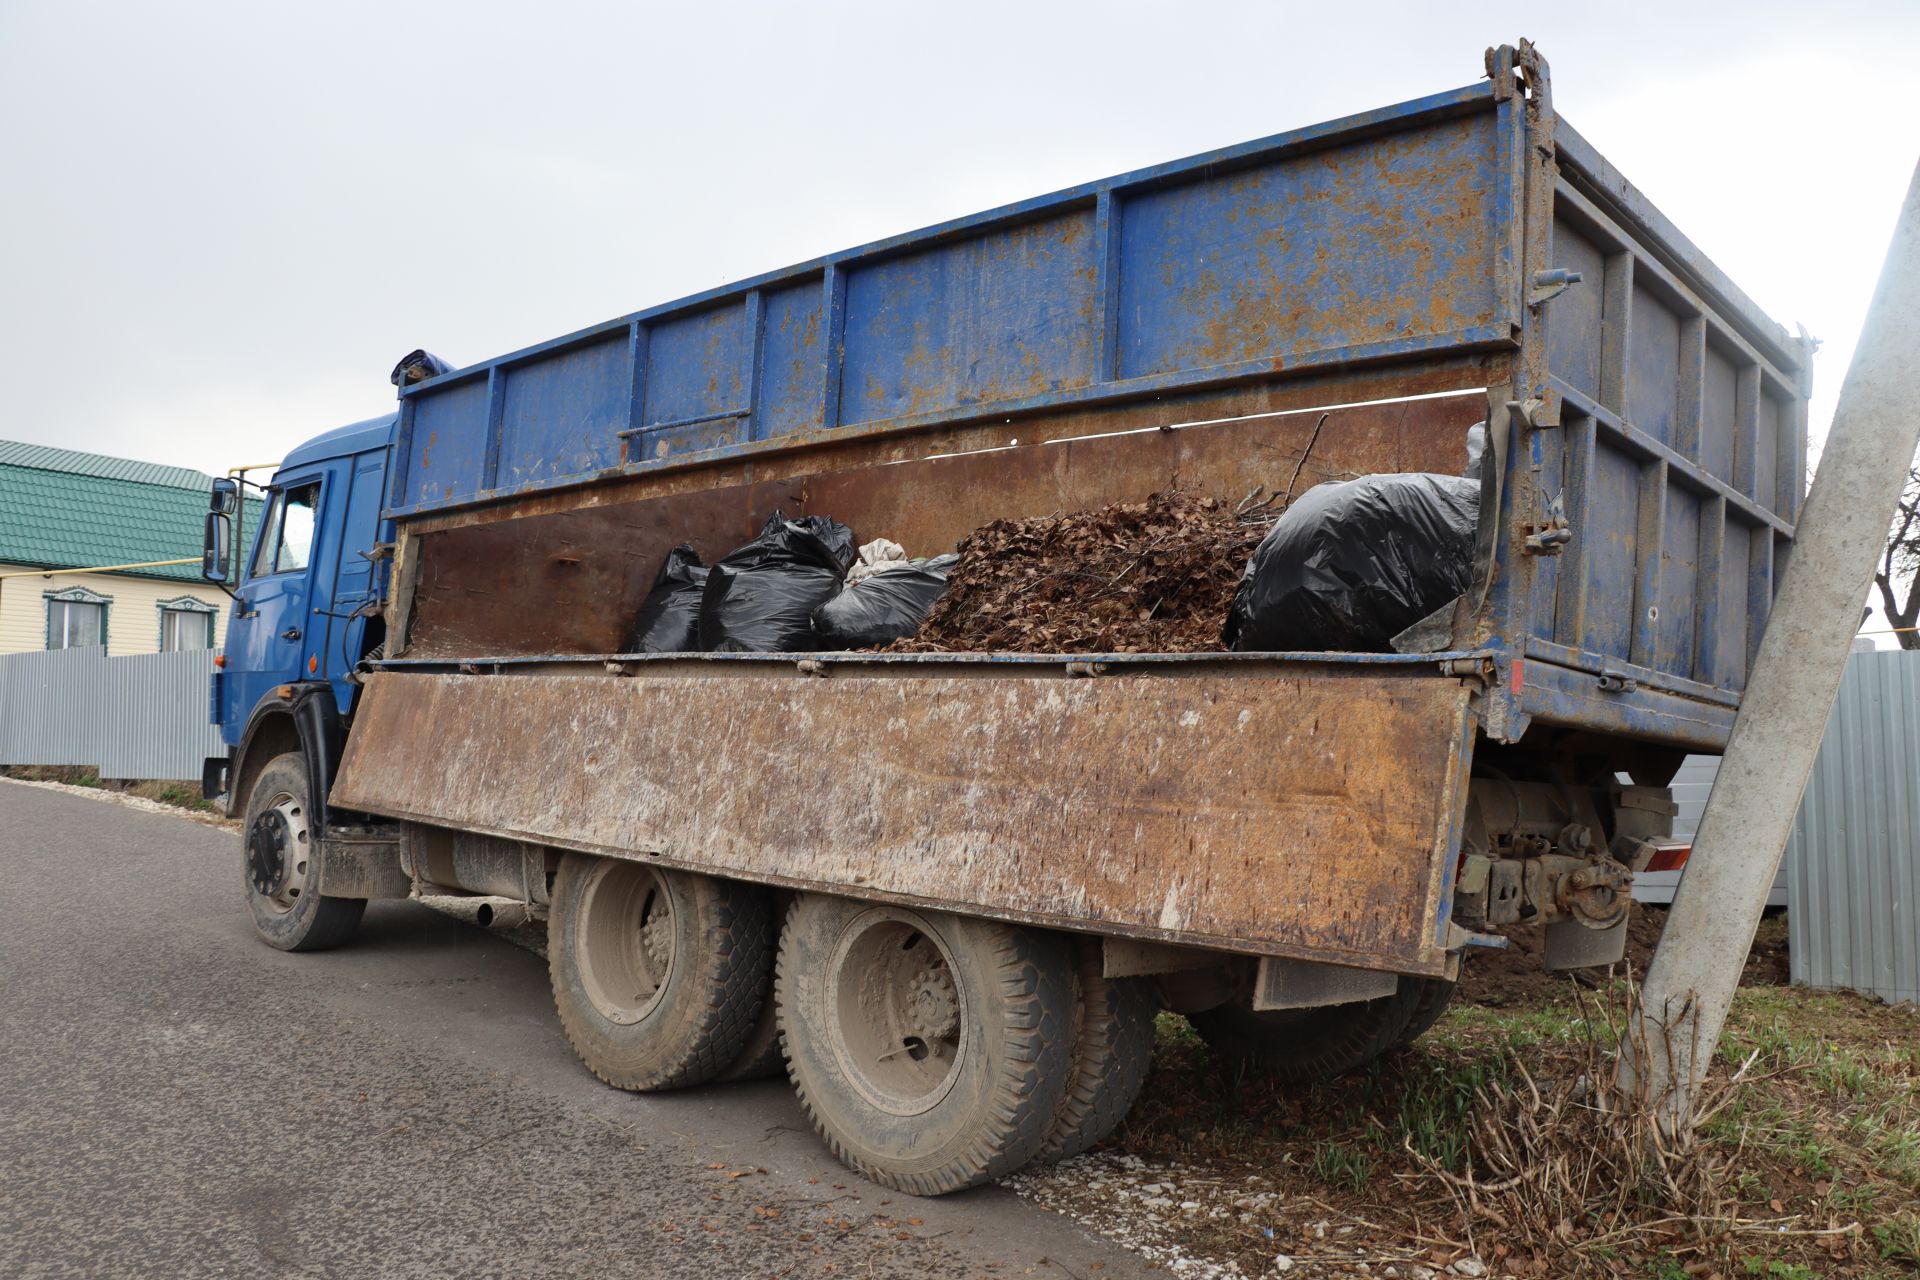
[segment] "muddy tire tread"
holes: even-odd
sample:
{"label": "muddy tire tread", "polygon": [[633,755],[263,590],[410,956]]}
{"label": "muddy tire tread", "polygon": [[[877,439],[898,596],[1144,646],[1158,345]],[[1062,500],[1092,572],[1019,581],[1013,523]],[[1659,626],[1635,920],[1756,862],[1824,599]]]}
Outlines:
{"label": "muddy tire tread", "polygon": [[715,1079],[738,1058],[769,995],[767,977],[775,946],[774,921],[761,890],[756,887],[677,871],[690,882],[704,881],[715,894],[711,919],[701,933],[704,948],[715,963],[690,1025],[681,1032],[682,1051],[645,1075],[614,1073],[596,1061],[585,1015],[566,994],[561,941],[549,945],[549,976],[563,1033],[585,1066],[604,1083],[624,1090],[646,1092],[693,1087]]}
{"label": "muddy tire tread", "polygon": [[1106,978],[1102,973],[1102,947],[1098,940],[1074,940],[1076,995],[1074,1049],[1070,1080],[1047,1140],[1033,1163],[1055,1163],[1086,1152],[1108,1136],[1122,1123],[1144,1086],[1152,1063],[1159,1000],[1152,981],[1144,978]]}
{"label": "muddy tire tread", "polygon": [[785,1076],[785,1060],[775,1015],[775,1001],[770,989],[753,1028],[739,1053],[726,1069],[713,1078],[718,1083],[735,1083],[780,1077]]}
{"label": "muddy tire tread", "polygon": [[1421,991],[1414,1004],[1408,1024],[1400,1033],[1395,1042],[1395,1047],[1403,1047],[1410,1044],[1434,1026],[1449,1006],[1458,984],[1443,978],[1413,979],[1421,985]]}

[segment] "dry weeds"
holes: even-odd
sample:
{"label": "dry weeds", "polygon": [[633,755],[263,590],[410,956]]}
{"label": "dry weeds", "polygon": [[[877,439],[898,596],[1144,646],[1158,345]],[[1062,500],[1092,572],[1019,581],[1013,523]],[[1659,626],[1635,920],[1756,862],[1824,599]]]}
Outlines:
{"label": "dry weeds", "polygon": [[1696,1125],[1671,1139],[1650,1122],[1652,1099],[1619,1100],[1608,1088],[1630,989],[1620,981],[1589,994],[1569,981],[1554,1002],[1523,1009],[1457,1006],[1424,1041],[1358,1075],[1301,1091],[1221,1069],[1181,1020],[1165,1016],[1154,1078],[1122,1133],[1094,1160],[1031,1179],[1024,1193],[1081,1217],[1121,1217],[1130,1233],[1220,1275],[1514,1276],[1767,1277],[1773,1280],[1910,1276],[1920,1269],[1920,1016],[1855,998],[1773,986],[1742,991],[1712,1074],[1696,1098]]}

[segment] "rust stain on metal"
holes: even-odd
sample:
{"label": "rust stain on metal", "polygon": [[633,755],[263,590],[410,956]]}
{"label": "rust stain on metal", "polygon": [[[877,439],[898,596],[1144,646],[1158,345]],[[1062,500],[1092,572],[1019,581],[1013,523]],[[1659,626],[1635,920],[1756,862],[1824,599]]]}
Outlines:
{"label": "rust stain on metal", "polygon": [[1460,757],[1468,694],[1457,679],[1385,675],[1169,674],[1083,679],[884,674],[811,679],[790,675],[492,676],[382,672],[370,676],[333,795],[334,803],[380,814],[622,856],[648,858],[741,878],[1193,944],[1431,973],[1445,962],[1431,935],[1455,792],[1469,763]]}
{"label": "rust stain on metal", "polygon": [[428,533],[414,539],[419,576],[411,600],[412,625],[406,654],[417,657],[568,652],[615,652],[624,648],[632,622],[669,548],[688,541],[709,561],[753,537],[776,508],[798,513],[802,499],[797,485],[769,481],[679,496],[669,501],[577,510],[549,510],[523,519]]}
{"label": "rust stain on metal", "polygon": [[[1117,501],[1138,501],[1155,491],[1178,487],[1233,504],[1261,485],[1273,493],[1284,491],[1296,468],[1305,465],[1297,487],[1373,473],[1429,470],[1457,473],[1465,463],[1465,429],[1485,415],[1482,397],[1470,396],[1282,416],[1029,446],[898,466],[809,477],[805,490],[805,510],[849,523],[861,537],[887,536],[918,554],[940,553],[986,522],[1085,510]],[[1326,422],[1308,460],[1303,457],[1321,418]]]}
{"label": "rust stain on metal", "polygon": [[1310,182],[1299,160],[1251,169],[1224,184],[1231,201],[1218,222],[1200,222],[1207,234],[1181,246],[1194,266],[1184,275],[1172,254],[1162,263],[1162,283],[1195,318],[1197,334],[1155,368],[1221,365],[1261,360],[1283,369],[1292,355],[1321,348],[1449,332],[1491,319],[1494,299],[1484,290],[1461,291],[1448,263],[1436,260],[1436,245],[1452,257],[1480,263],[1490,254],[1487,187],[1460,158],[1477,124],[1452,120],[1403,138],[1380,139],[1329,149],[1314,156]]}

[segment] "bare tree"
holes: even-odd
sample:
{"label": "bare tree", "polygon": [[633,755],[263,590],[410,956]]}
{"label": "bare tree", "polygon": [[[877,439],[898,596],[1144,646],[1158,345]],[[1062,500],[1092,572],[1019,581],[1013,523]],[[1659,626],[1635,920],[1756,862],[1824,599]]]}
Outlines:
{"label": "bare tree", "polygon": [[1884,612],[1902,649],[1920,649],[1920,633],[1913,630],[1920,615],[1920,463],[1911,464],[1874,578]]}

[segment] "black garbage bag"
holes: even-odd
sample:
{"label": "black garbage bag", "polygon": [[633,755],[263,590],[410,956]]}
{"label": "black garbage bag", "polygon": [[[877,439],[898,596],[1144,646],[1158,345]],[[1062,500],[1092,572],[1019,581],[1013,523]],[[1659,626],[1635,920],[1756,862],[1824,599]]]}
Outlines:
{"label": "black garbage bag", "polygon": [[1464,592],[1471,582],[1480,485],[1478,480],[1423,473],[1373,475],[1344,483],[1315,486],[1288,508],[1256,549],[1239,584],[1222,633],[1226,648],[1241,651],[1308,651],[1391,652],[1393,638]]}
{"label": "black garbage bag", "polygon": [[639,653],[689,652],[698,650],[698,621],[701,599],[709,573],[691,544],[682,544],[669,551],[653,586],[636,616],[634,635],[628,651]]}
{"label": "black garbage bag", "polygon": [[946,589],[948,574],[959,557],[954,553],[878,570],[844,590],[814,611],[813,625],[819,647],[826,650],[854,649],[880,645],[914,634]]}
{"label": "black garbage bag", "polygon": [[845,575],[855,556],[854,536],[849,528],[821,515],[789,520],[778,510],[756,539],[721,558],[709,571],[699,609],[698,639],[701,650],[724,652],[806,652],[817,648],[811,622],[813,611],[839,593]]}

